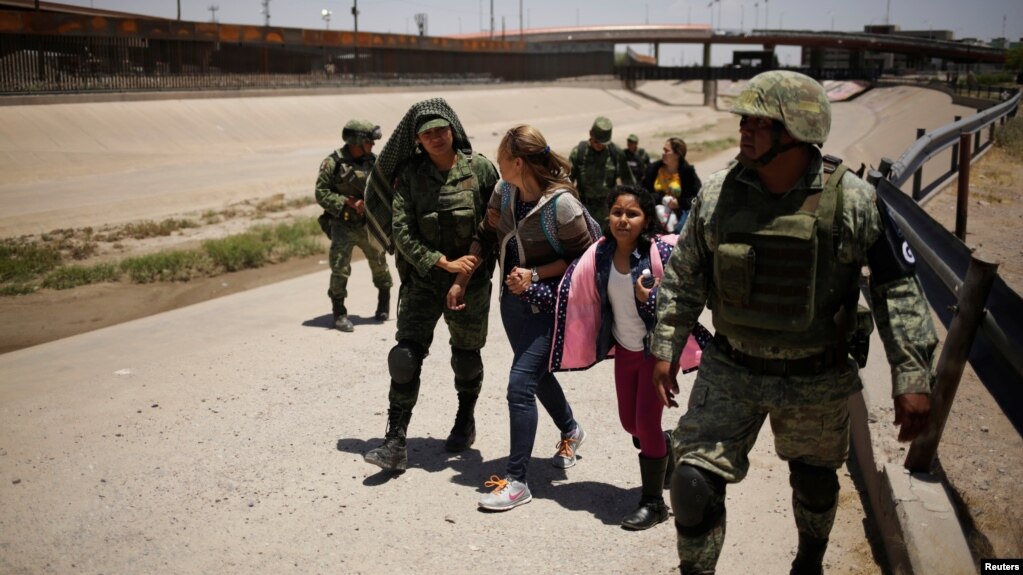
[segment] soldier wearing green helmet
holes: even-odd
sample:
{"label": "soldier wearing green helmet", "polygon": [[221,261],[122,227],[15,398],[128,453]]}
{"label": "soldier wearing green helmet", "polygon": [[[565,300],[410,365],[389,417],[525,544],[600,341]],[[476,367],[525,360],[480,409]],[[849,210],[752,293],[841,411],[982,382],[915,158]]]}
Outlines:
{"label": "soldier wearing green helmet", "polygon": [[602,116],[596,118],[590,129],[588,140],[581,141],[571,152],[569,159],[571,166],[570,177],[577,187],[580,198],[594,219],[604,227],[608,215],[607,200],[609,191],[617,184],[635,185],[637,182],[627,162],[625,154],[611,141],[613,125],[610,119]]}
{"label": "soldier wearing green helmet", "polygon": [[364,253],[371,269],[373,282],[378,291],[378,300],[374,318],[378,321],[385,321],[389,315],[389,305],[392,280],[382,247],[371,239],[367,230],[363,197],[367,177],[377,158],[372,151],[375,141],[381,138],[380,127],[362,119],[353,119],[345,124],[342,133],[343,145],[322,161],[315,187],[315,198],[324,211],[319,220],[322,228],[331,240],[330,253],[331,276],[328,293],[332,306],[333,327],[344,332],[352,332],[354,328],[345,305],[348,279],[351,273],[351,257],[354,247],[358,246]]}
{"label": "soldier wearing green helmet", "polygon": [[725,485],[743,480],[749,468],[748,455],[766,418],[770,417],[777,453],[789,466],[799,544],[790,574],[820,574],[837,507],[839,485],[836,471],[846,461],[849,438],[848,396],[861,389],[857,362],[865,360],[865,350],[852,350],[872,329],[869,312],[857,309],[862,266],[868,265],[872,312],[891,365],[895,419],[899,441],[910,441],[926,428],[937,341],[931,315],[915,275],[912,253],[873,188],[819,149],[828,138],[832,111],[823,87],[805,74],[773,70],[754,77],[736,99],[731,111],[740,117],[740,151],[736,162],[710,177],[696,198],[661,282],[651,349],[657,359],[653,381],[663,404],[674,407],[678,384],[672,366],[704,307],[710,307],[716,332],[713,345],[705,349],[687,409],[672,434],[672,449],[678,463],[672,478],[671,490],[681,574],[713,574],[725,540]]}

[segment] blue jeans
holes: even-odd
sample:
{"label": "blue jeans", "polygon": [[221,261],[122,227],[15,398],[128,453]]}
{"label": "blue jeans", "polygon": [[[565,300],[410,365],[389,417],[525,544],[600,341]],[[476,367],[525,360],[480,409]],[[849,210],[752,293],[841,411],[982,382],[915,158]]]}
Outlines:
{"label": "blue jeans", "polygon": [[518,296],[502,289],[501,306],[502,321],[513,350],[513,359],[509,377],[507,396],[510,424],[510,451],[506,475],[520,481],[525,481],[527,468],[534,444],[538,420],[536,401],[537,397],[563,435],[569,433],[577,427],[571,409],[557,379],[547,370],[554,324],[554,314],[534,312],[532,306],[520,300]]}

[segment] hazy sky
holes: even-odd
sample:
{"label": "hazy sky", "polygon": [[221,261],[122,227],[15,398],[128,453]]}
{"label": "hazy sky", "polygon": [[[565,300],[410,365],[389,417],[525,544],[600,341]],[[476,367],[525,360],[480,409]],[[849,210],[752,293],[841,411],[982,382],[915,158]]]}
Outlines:
{"label": "hazy sky", "polygon": [[[707,24],[726,29],[779,28],[848,31],[861,31],[864,25],[891,22],[905,30],[950,29],[956,37],[988,40],[1001,36],[1018,42],[1023,36],[1023,0],[719,0],[713,3],[709,0],[362,0],[359,4],[359,31],[416,33],[415,13],[428,14],[427,34],[436,36],[478,32],[490,29],[490,7],[493,2],[494,28],[500,34],[503,19],[505,30],[518,30],[521,6],[524,27],[545,27],[611,24]],[[180,1],[182,20],[210,21],[210,6],[217,6],[216,17],[219,22],[263,25],[262,0],[63,0],[63,3],[174,18]],[[332,11],[329,27],[333,30],[353,28],[352,0],[269,0],[270,24],[276,26],[319,29],[327,25],[321,16],[324,9]],[[701,47],[661,46],[661,65],[688,65],[702,58]],[[716,64],[730,61],[729,48],[715,47],[712,54]],[[782,64],[795,63],[797,50],[780,50]],[[647,52],[647,46],[633,46],[642,52]]]}

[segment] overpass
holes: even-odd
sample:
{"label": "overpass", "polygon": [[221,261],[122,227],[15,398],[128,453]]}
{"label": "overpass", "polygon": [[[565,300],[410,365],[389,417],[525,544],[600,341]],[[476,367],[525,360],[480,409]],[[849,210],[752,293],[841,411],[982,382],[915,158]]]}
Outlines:
{"label": "overpass", "polygon": [[[661,44],[702,44],[706,46],[717,44],[751,44],[770,49],[780,45],[867,51],[878,53],[892,53],[940,58],[955,62],[1001,64],[1005,62],[1006,50],[958,42],[893,34],[801,30],[773,29],[753,30],[748,32],[724,29],[713,29],[707,24],[693,25],[624,25],[569,27],[515,30],[503,34],[500,39],[537,43],[582,43],[605,42],[618,44],[651,43],[657,47]],[[490,38],[489,34],[467,34],[452,37],[457,39],[474,40]],[[704,66],[710,66],[709,50],[705,50]]]}

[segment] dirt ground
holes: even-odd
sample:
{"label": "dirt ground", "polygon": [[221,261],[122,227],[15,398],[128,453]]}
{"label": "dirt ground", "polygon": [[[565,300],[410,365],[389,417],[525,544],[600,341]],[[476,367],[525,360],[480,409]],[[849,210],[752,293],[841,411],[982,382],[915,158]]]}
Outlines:
{"label": "dirt ground", "polygon": [[[968,367],[939,450],[942,466],[963,505],[964,523],[970,526],[975,557],[1023,557],[1023,515],[1017,502],[1023,501],[1023,487],[1017,479],[1023,476],[1023,441]],[[282,264],[189,282],[147,285],[105,284],[62,291],[45,290],[26,296],[0,298],[0,314],[7,328],[0,330],[0,354],[177,308],[325,269],[326,243],[323,256],[294,260]],[[973,168],[967,245],[982,250],[987,258],[1001,262],[1000,276],[1018,292],[1023,290],[1023,244],[1015,234],[1023,222],[1023,204],[1013,183],[1023,181],[1023,162],[1011,161],[994,149]],[[927,211],[951,230],[955,225],[955,185],[926,205]],[[195,241],[188,233],[160,241],[162,245]],[[310,214],[309,208],[276,215],[278,219]],[[155,242],[140,242],[130,250],[145,251],[153,248]],[[218,233],[215,226],[200,233],[207,235],[227,233],[227,222]],[[232,221],[232,229],[245,222]]]}

